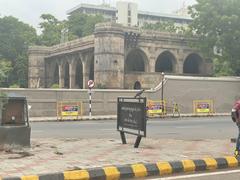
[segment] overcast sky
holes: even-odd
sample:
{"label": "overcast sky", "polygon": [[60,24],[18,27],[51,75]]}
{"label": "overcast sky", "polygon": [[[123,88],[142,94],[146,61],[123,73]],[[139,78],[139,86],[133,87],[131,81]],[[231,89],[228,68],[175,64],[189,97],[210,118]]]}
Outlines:
{"label": "overcast sky", "polygon": [[[60,20],[66,19],[66,11],[82,3],[100,4],[104,1],[111,4],[113,6],[115,6],[116,2],[115,0],[0,0],[0,17],[11,15],[17,18],[22,21],[31,25],[36,28],[37,28],[40,21],[40,15],[45,13],[49,13],[53,15]],[[191,5],[195,3],[195,0],[130,0],[138,3],[138,9],[141,10],[154,12],[165,13],[171,13],[176,10],[181,8],[185,2],[185,5]]]}

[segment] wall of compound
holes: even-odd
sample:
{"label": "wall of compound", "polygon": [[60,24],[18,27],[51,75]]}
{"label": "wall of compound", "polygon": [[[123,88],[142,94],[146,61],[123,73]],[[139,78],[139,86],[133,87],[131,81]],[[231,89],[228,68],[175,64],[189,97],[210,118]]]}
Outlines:
{"label": "wall of compound", "polygon": [[[177,102],[180,106],[181,113],[193,113],[192,100],[198,100],[209,99],[214,101],[215,112],[220,113],[226,113],[230,112],[233,103],[236,97],[240,95],[239,89],[240,89],[240,78],[217,78],[195,77],[165,76],[166,80],[164,86],[164,97],[170,105],[173,102]],[[32,107],[30,111],[30,116],[34,117],[49,116],[56,116],[57,101],[79,101],[83,102],[83,107],[84,115],[88,115],[88,103],[89,101],[88,90],[64,89],[13,89],[1,88],[0,92],[13,93],[23,95],[27,97],[28,102]],[[98,89],[94,89],[92,95],[92,115],[115,115],[117,110],[117,97],[122,96],[134,96],[138,90],[116,90]],[[161,100],[161,85],[160,88],[149,90],[146,91],[143,95],[152,100]],[[159,82],[160,86],[161,82]]]}

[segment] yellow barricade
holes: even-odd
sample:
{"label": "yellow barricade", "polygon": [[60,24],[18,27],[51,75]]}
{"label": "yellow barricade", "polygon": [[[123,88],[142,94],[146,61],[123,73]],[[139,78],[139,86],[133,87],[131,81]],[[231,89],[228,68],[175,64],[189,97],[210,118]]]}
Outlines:
{"label": "yellow barricade", "polygon": [[64,119],[77,119],[80,117],[78,116],[82,116],[83,112],[83,109],[82,102],[75,102],[67,101],[63,101],[61,102],[57,102],[57,119],[63,120]]}
{"label": "yellow barricade", "polygon": [[209,115],[214,113],[214,105],[213,100],[194,100],[193,103],[193,110],[194,114],[209,114]]}
{"label": "yellow barricade", "polygon": [[161,115],[166,115],[166,110],[167,110],[166,106],[166,102],[165,100],[161,101],[162,100],[156,101],[148,100],[147,103],[147,112],[148,116]]}

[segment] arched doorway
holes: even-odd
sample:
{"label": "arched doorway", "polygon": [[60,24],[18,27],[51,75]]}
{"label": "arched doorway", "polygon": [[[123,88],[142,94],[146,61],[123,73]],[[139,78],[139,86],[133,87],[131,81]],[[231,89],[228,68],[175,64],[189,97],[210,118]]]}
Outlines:
{"label": "arched doorway", "polygon": [[147,58],[144,52],[138,49],[134,49],[136,50],[133,50],[127,55],[125,63],[125,72],[145,72],[147,68],[148,64],[147,63]]}
{"label": "arched doorway", "polygon": [[138,81],[137,80],[134,84],[134,89],[141,89],[141,83]]}
{"label": "arched doorway", "polygon": [[53,78],[53,84],[59,84],[59,67],[57,63],[55,66]]}
{"label": "arched doorway", "polygon": [[165,51],[159,55],[156,62],[155,67],[155,72],[166,72],[171,73],[175,72],[176,60],[174,56],[171,52],[167,51]]}
{"label": "arched doorway", "polygon": [[75,83],[77,87],[78,88],[82,89],[83,87],[83,66],[81,61],[79,61],[76,66],[75,81]]}
{"label": "arched doorway", "polygon": [[69,63],[67,62],[64,67],[64,88],[69,88],[70,86],[69,70]]}
{"label": "arched doorway", "polygon": [[184,62],[183,69],[183,73],[192,74],[199,74],[201,73],[201,69],[203,65],[203,61],[201,57],[197,54],[193,53],[193,54],[188,55]]}

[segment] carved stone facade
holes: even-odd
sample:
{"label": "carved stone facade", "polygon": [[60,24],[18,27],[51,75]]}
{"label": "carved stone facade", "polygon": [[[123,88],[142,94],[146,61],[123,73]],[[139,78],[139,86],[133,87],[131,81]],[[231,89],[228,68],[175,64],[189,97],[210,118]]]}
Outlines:
{"label": "carved stone facade", "polygon": [[187,39],[183,36],[176,34],[148,31],[142,31],[138,29],[124,27],[118,24],[105,23],[96,25],[94,35],[61,44],[51,47],[39,47],[35,46],[29,48],[29,88],[48,88],[55,84],[59,84],[60,88],[83,89],[87,88],[87,81],[92,78],[95,82],[97,88],[107,88],[120,89],[124,88],[128,89],[139,88],[153,88],[162,80],[161,72],[165,72],[165,74],[204,76],[208,76],[212,74],[212,65],[211,61],[206,59],[193,49],[188,46],[189,41],[195,41],[192,39]]}

